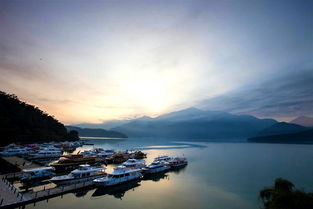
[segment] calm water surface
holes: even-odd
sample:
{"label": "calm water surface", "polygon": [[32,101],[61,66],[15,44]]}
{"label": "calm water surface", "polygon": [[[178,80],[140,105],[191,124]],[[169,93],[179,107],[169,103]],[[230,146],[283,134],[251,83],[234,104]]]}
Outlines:
{"label": "calm water surface", "polygon": [[[137,182],[133,182],[109,189],[87,189],[57,197],[25,206],[28,208],[63,209],[76,208],[109,209],[124,208],[130,209],[147,208],[152,209],[156,208],[173,209],[177,208],[196,209],[252,209],[259,208],[258,191],[265,186],[271,185],[276,177],[281,177],[289,179],[299,188],[309,191],[313,191],[313,145],[264,144],[246,143],[187,142],[171,141],[163,139],[129,139],[125,140],[90,140],[98,147],[118,150],[139,148],[148,153],[147,163],[151,162],[153,158],[164,154],[173,156],[180,155],[186,156],[189,161],[188,167],[175,172],[170,172]],[[85,146],[79,149],[89,149],[93,146]],[[108,166],[108,171],[112,170],[112,166]]]}

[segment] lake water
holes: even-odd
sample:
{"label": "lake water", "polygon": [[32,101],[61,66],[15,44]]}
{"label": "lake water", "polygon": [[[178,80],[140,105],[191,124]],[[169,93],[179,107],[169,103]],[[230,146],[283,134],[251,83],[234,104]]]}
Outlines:
{"label": "lake water", "polygon": [[[298,188],[313,192],[313,145],[268,144],[248,143],[189,142],[171,141],[163,139],[129,139],[123,140],[90,140],[96,147],[111,148],[118,150],[139,148],[148,153],[147,163],[151,162],[153,158],[159,155],[184,156],[188,158],[188,166],[178,171],[156,176],[152,179],[146,179],[107,189],[88,189],[66,194],[61,197],[57,197],[25,206],[26,208],[65,209],[73,208],[112,209],[123,208],[132,209],[145,208],[154,209],[158,208],[169,209],[205,209],[251,209],[260,208],[261,204],[258,198],[258,191],[264,187],[272,185],[275,178],[282,177],[291,180]],[[93,146],[85,146],[79,149],[89,149]],[[108,166],[108,170],[112,170],[112,166]]]}

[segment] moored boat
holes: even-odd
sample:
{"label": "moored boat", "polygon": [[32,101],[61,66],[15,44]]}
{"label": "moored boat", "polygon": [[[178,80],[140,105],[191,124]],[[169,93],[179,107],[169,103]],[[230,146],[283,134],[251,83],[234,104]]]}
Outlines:
{"label": "moored boat", "polygon": [[122,163],[128,160],[129,158],[129,156],[124,152],[119,152],[117,153],[116,153],[111,156],[106,158],[107,162],[110,163]]}
{"label": "moored boat", "polygon": [[130,168],[142,168],[146,166],[145,164],[145,160],[129,159],[127,161],[122,164],[124,166]]}
{"label": "moored boat", "polygon": [[171,168],[176,168],[186,166],[188,163],[187,159],[184,157],[174,157],[174,158],[168,161],[169,166],[171,166]]}
{"label": "moored boat", "polygon": [[166,155],[161,155],[163,156],[159,156],[154,159],[154,161],[166,161],[167,162],[171,160],[173,158]]}
{"label": "moored boat", "polygon": [[93,180],[94,184],[100,186],[111,186],[127,182],[138,179],[142,178],[141,169],[131,168],[130,168],[123,166],[118,166],[113,170],[114,171],[110,173],[109,172],[107,176]]}
{"label": "moored boat", "polygon": [[153,161],[151,164],[143,168],[142,167],[142,171],[146,174],[150,174],[164,172],[170,169],[171,168],[168,164],[163,161]]}
{"label": "moored boat", "polygon": [[146,158],[146,155],[148,154],[141,152],[143,151],[138,150],[136,151],[130,151],[130,152],[128,151],[127,153],[129,157],[129,158],[138,159],[142,159]]}
{"label": "moored boat", "polygon": [[107,168],[101,167],[93,167],[87,164],[83,165],[80,165],[78,169],[73,170],[70,174],[66,175],[58,176],[51,178],[50,181],[58,185],[67,184],[71,184],[89,181],[94,180],[94,179],[103,177],[106,175],[105,170]]}
{"label": "moored boat", "polygon": [[50,178],[56,174],[53,171],[55,170],[54,167],[40,167],[42,168],[24,169],[22,171],[22,176],[20,178],[21,181],[24,182],[35,180]]}
{"label": "moored boat", "polygon": [[12,147],[4,148],[4,149],[1,153],[0,151],[0,155],[5,156],[11,156],[18,155],[16,156],[26,155],[29,151],[29,149],[25,147],[21,147],[15,146],[17,147]]}
{"label": "moored boat", "polygon": [[58,161],[53,162],[48,165],[54,167],[58,170],[65,170],[75,168],[80,165],[83,164],[94,164],[96,161],[96,157],[92,156],[85,157],[82,155],[80,154],[76,154],[78,155],[69,155],[60,157]]}
{"label": "moored boat", "polygon": [[29,154],[29,158],[32,159],[50,158],[56,158],[60,157],[62,153],[59,149],[55,148],[46,148],[42,149],[37,152]]}

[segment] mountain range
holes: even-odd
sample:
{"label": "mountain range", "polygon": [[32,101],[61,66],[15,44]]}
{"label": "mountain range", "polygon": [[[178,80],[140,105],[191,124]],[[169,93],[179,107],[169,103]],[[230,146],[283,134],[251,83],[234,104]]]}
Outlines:
{"label": "mountain range", "polygon": [[231,139],[246,138],[255,135],[262,130],[278,122],[272,119],[261,119],[248,115],[236,115],[225,112],[201,110],[193,107],[165,114],[155,118],[146,117],[139,118],[114,128],[112,130],[124,133],[130,137],[163,137],[170,138],[193,139]]}
{"label": "mountain range", "polygon": [[304,116],[300,116],[296,118],[289,122],[292,123],[297,124],[302,126],[309,127],[313,127],[313,119],[312,117]]}
{"label": "mountain range", "polygon": [[66,126],[67,130],[70,131],[77,131],[79,136],[82,137],[100,137],[117,138],[127,138],[127,136],[126,135],[119,132],[108,130],[97,128],[83,128],[72,126]]}
{"label": "mountain range", "polygon": [[[156,137],[182,139],[221,140],[226,141],[231,140],[246,140],[247,138],[260,137],[265,137],[275,135],[291,134],[309,130],[309,128],[297,124],[284,122],[279,122],[273,119],[262,119],[249,115],[240,115],[219,111],[202,110],[197,108],[192,107],[183,110],[167,113],[154,118],[146,116],[130,120],[109,121],[111,122],[96,125],[95,127],[113,127],[109,130],[125,134],[129,137]],[[94,127],[93,124],[84,124],[85,127]]]}

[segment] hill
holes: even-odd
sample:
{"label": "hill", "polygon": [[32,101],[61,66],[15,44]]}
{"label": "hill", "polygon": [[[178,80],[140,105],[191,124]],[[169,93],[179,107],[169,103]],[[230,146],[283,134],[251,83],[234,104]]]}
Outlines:
{"label": "hill", "polygon": [[276,135],[264,136],[248,138],[248,141],[251,142],[257,142],[276,143],[313,143],[313,129],[310,129],[308,130],[295,133],[287,134],[282,134]]}
{"label": "hill", "polygon": [[278,122],[280,123],[276,123],[271,126],[266,128],[258,133],[257,136],[265,136],[272,135],[285,134],[294,133],[307,130],[309,129],[305,127],[295,124],[283,122]]}
{"label": "hill", "polygon": [[292,123],[300,125],[307,127],[313,127],[313,118],[311,117],[303,116],[301,116],[296,118],[293,120],[289,122]]}
{"label": "hill", "polygon": [[79,139],[76,132],[67,132],[65,126],[50,115],[49,115],[38,108],[32,105],[27,104],[19,100],[17,96],[8,94],[0,91],[0,133],[1,137],[0,144],[4,145],[12,143],[25,143],[47,141],[75,140]]}
{"label": "hill", "polygon": [[188,139],[218,139],[222,138],[226,139],[243,138],[253,136],[260,131],[278,122],[271,119],[261,119],[248,115],[234,115],[229,113],[216,111],[206,111],[195,108],[189,108],[183,110],[165,114],[155,118],[144,117],[139,119],[136,119],[130,122],[112,129],[112,130],[121,132],[132,137],[160,137]]}
{"label": "hill", "polygon": [[73,131],[77,131],[79,136],[84,137],[101,137],[118,138],[127,138],[127,136],[126,135],[119,132],[102,129],[83,128],[73,126],[66,126],[66,128],[70,131],[75,130]]}

